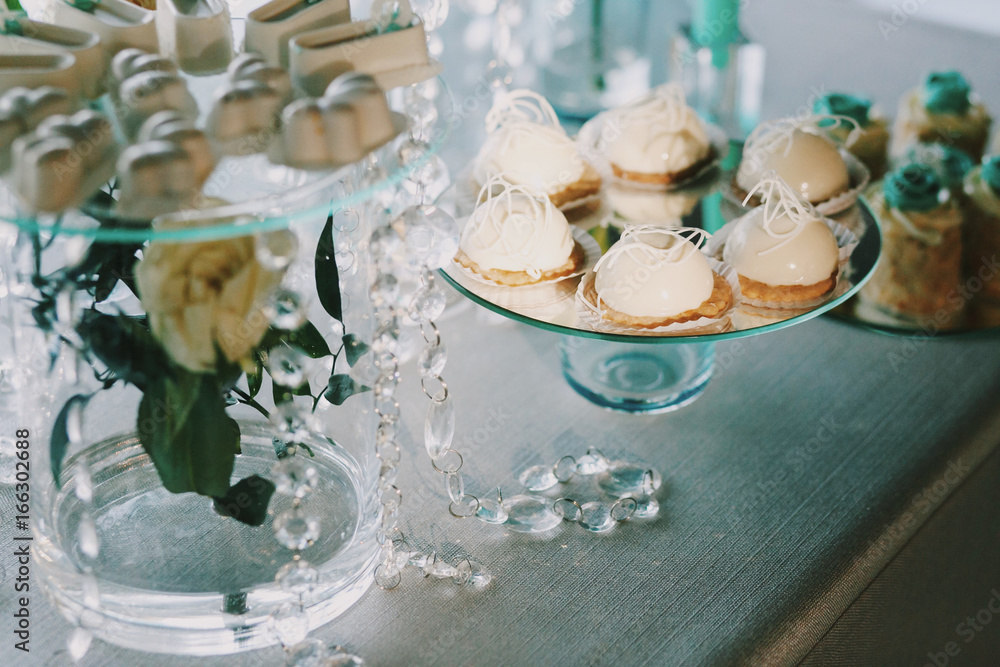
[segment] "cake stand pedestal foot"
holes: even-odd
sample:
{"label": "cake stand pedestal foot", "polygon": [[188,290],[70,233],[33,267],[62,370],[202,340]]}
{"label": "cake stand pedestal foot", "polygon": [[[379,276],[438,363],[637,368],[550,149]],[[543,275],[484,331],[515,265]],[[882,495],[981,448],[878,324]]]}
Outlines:
{"label": "cake stand pedestal foot", "polygon": [[560,342],[560,355],[564,377],[579,394],[599,406],[616,411],[647,414],[669,412],[690,404],[704,392],[712,375],[714,363],[714,343],[672,344],[668,345],[620,343],[577,337],[564,337]]}

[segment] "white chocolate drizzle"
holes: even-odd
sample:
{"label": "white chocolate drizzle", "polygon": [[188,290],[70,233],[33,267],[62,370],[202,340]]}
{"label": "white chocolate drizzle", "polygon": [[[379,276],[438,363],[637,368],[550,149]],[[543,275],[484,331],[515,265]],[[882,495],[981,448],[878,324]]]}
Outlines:
{"label": "white chocolate drizzle", "polygon": [[[774,171],[768,171],[748,193],[743,202],[745,207],[756,192],[761,191],[763,217],[762,228],[768,235],[779,242],[767,249],[758,252],[757,256],[764,256],[784,246],[801,233],[805,225],[822,218],[813,206],[802,198]],[[778,232],[772,228],[773,223],[780,218],[788,219],[795,225],[786,232]]]}

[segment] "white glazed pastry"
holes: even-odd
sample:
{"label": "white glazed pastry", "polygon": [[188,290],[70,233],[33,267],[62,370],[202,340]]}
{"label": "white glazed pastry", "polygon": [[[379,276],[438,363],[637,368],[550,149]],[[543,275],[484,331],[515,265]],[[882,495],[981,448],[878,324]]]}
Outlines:
{"label": "white glazed pastry", "polygon": [[824,202],[849,190],[851,186],[848,168],[836,145],[828,138],[804,129],[818,124],[823,117],[816,116],[805,119],[785,119],[760,125],[748,137],[741,162],[736,175],[736,184],[745,192],[752,191],[766,172],[773,171],[802,197],[812,204]]}
{"label": "white glazed pastry", "polygon": [[269,64],[287,68],[289,64],[289,43],[292,38],[301,33],[329,26],[347,23],[351,21],[349,0],[321,0],[314,2],[306,0],[271,0],[250,12],[247,17],[244,50],[249,53],[260,54]]}
{"label": "white glazed pastry", "polygon": [[231,81],[255,80],[267,84],[285,101],[290,100],[292,96],[292,86],[290,76],[286,70],[280,67],[268,64],[261,56],[251,53],[245,53],[232,60],[227,70]]}
{"label": "white glazed pastry", "polygon": [[678,182],[695,174],[711,156],[712,148],[704,125],[695,111],[686,104],[683,89],[677,84],[667,84],[656,89],[640,100],[610,112],[608,122],[617,135],[607,143],[607,156],[616,175],[623,179],[652,184],[666,184]]}
{"label": "white glazed pastry", "polygon": [[106,55],[101,39],[94,33],[35,20],[27,17],[11,15],[5,19],[3,52],[13,54],[30,52],[47,53],[67,53],[73,56],[75,62],[73,69],[74,75],[78,82],[80,92],[84,97],[95,99],[104,92]]}
{"label": "white glazed pastry", "polygon": [[583,279],[578,296],[601,320],[629,328],[650,329],[698,321],[719,320],[727,315],[734,303],[733,289],[725,278],[713,269],[701,247],[709,235],[702,230],[686,228],[670,229],[645,225],[627,227],[621,237],[596,264],[593,276]]}
{"label": "white glazed pastry", "polygon": [[55,213],[80,204],[97,191],[114,173],[117,148],[111,123],[106,117],[86,108],[71,116],[53,115],[43,120],[33,132],[14,141],[13,149],[13,186],[22,202],[33,211]]}
{"label": "white glazed pastry", "polygon": [[194,163],[189,153],[175,142],[155,140],[133,145],[123,151],[117,165],[120,194],[116,210],[119,216],[126,219],[145,222],[159,216],[192,207],[195,203],[199,191]]}
{"label": "white glazed pastry", "polygon": [[126,135],[134,136],[145,121],[155,113],[166,110],[174,111],[190,119],[196,119],[198,112],[198,107],[184,80],[176,74],[166,71],[149,70],[138,72],[127,77],[121,84],[118,89],[120,116]]}
{"label": "white glazed pastry", "polygon": [[66,90],[72,97],[81,96],[83,80],[73,56],[65,52],[47,52],[25,52],[8,53],[0,52],[0,93],[19,87],[35,88],[41,86],[51,86]]}
{"label": "white glazed pastry", "polygon": [[[428,52],[426,35],[423,24],[410,8],[408,0],[375,0],[372,4],[372,15],[375,19],[341,24],[297,34],[291,41],[289,52],[289,69],[296,85],[310,95],[319,96],[334,79],[348,72],[361,72],[371,75],[384,90],[415,84],[438,75],[442,70],[441,64],[431,58]],[[382,22],[385,15],[390,20]]]}
{"label": "white glazed pastry", "polygon": [[473,178],[480,184],[485,183],[493,174],[503,174],[505,179],[515,185],[522,185],[545,192],[557,207],[563,207],[575,201],[595,195],[600,191],[601,180],[594,168],[582,157],[574,141],[566,134],[550,104],[541,96],[529,90],[516,90],[498,97],[486,118],[487,139],[473,163]]}
{"label": "white glazed pastry", "polygon": [[224,70],[233,57],[233,44],[228,5],[224,0],[157,0],[156,23],[160,52],[176,61],[183,71],[197,75],[215,74]]}
{"label": "white glazed pastry", "polygon": [[271,139],[274,129],[278,123],[283,99],[268,84],[255,80],[243,80],[227,83],[217,91],[206,125],[206,132],[218,145],[225,155],[247,155],[265,151]]}
{"label": "white glazed pastry", "polygon": [[216,157],[212,146],[204,132],[195,126],[193,122],[182,115],[172,111],[163,111],[152,115],[140,128],[138,142],[158,141],[168,141],[179,146],[187,152],[191,158],[196,183],[199,188],[208,180],[216,165]]}
{"label": "white glazed pastry", "polygon": [[271,162],[302,169],[327,169],[352,163],[385,144],[401,131],[400,123],[390,111],[385,95],[371,76],[361,73],[349,73],[333,81],[321,99],[308,98],[297,100],[283,109],[281,128],[272,139],[268,152]]}
{"label": "white glazed pastry", "polygon": [[732,223],[733,228],[725,242],[722,259],[736,270],[744,296],[756,300],[787,303],[801,302],[820,297],[830,292],[836,284],[840,255],[837,240],[830,228],[811,205],[799,198],[796,192],[772,172],[765,175],[756,188],[764,191],[765,203]]}
{"label": "white glazed pastry", "polygon": [[44,86],[33,90],[19,87],[9,90],[0,97],[0,172],[8,170],[11,163],[11,150],[15,140],[33,130],[45,119],[54,115],[70,115],[77,105],[64,90],[51,87]]}
{"label": "white glazed pastry", "polygon": [[52,4],[53,22],[99,35],[108,59],[125,48],[138,48],[154,54],[159,50],[155,19],[157,13],[123,0],[101,0],[97,2],[77,2],[73,3],[68,0],[54,0]]}
{"label": "white glazed pastry", "polygon": [[475,209],[463,231],[456,261],[479,276],[500,284],[514,286],[539,283],[568,276],[578,269],[584,259],[582,249],[573,239],[570,226],[564,215],[541,193],[522,186],[511,184],[498,177],[487,182],[480,193],[480,203]]}

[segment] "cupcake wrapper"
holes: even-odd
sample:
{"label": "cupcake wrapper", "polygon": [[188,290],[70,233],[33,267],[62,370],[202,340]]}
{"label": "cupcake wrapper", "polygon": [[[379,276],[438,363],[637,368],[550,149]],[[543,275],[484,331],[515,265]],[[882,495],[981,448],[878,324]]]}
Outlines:
{"label": "cupcake wrapper", "polygon": [[[584,252],[583,264],[573,273],[562,277],[529,285],[517,286],[506,285],[489,280],[469,269],[453,261],[452,266],[453,272],[457,272],[478,283],[508,290],[529,292],[540,286],[555,284],[578,277],[592,270],[600,259],[602,253],[598,243],[591,235],[581,228],[570,225],[570,229],[574,240],[580,244]],[[532,295],[528,294],[521,300],[528,304],[532,303]],[[536,290],[541,296],[544,292]],[[519,307],[527,307],[522,303]],[[543,296],[543,299],[551,297]]]}
{"label": "cupcake wrapper", "polygon": [[[850,188],[846,191],[825,201],[817,203],[814,207],[821,216],[831,216],[845,211],[856,204],[858,199],[870,182],[870,173],[866,166],[846,150],[840,148],[839,152],[843,159],[848,171]],[[734,185],[736,170],[729,170],[723,173],[720,184],[720,189],[726,202],[731,206],[730,213],[735,208],[737,218],[756,207],[743,206],[743,200],[746,194],[740,192]]]}
{"label": "cupcake wrapper", "polygon": [[620,178],[615,175],[606,153],[606,143],[602,136],[610,118],[610,112],[602,112],[586,123],[577,135],[577,143],[581,153],[597,170],[606,183],[616,183],[642,190],[657,192],[683,189],[697,183],[709,172],[718,167],[728,154],[729,148],[729,141],[725,132],[717,126],[705,123],[706,133],[713,150],[712,158],[693,174],[681,181],[669,184],[648,184]]}
{"label": "cupcake wrapper", "polygon": [[709,264],[713,271],[727,280],[733,292],[733,305],[722,316],[714,318],[703,317],[693,321],[652,328],[630,327],[613,323],[603,319],[597,305],[584,296],[588,287],[597,277],[593,271],[587,273],[581,281],[576,293],[576,311],[580,321],[598,332],[625,335],[665,336],[698,335],[721,333],[728,331],[732,328],[731,316],[741,301],[741,292],[737,274],[730,266],[712,257],[708,257]]}
{"label": "cupcake wrapper", "polygon": [[[795,302],[779,302],[751,299],[743,295],[740,307],[749,312],[753,309],[763,310],[759,314],[768,317],[777,317],[780,311],[787,313],[791,312],[791,316],[802,314],[844,293],[850,286],[849,263],[851,255],[859,243],[858,238],[849,229],[829,218],[823,217],[823,221],[832,232],[838,245],[839,253],[837,275],[837,283],[831,292],[819,298]],[[736,220],[726,224],[708,240],[705,249],[706,254],[721,261],[726,241],[735,227]]]}

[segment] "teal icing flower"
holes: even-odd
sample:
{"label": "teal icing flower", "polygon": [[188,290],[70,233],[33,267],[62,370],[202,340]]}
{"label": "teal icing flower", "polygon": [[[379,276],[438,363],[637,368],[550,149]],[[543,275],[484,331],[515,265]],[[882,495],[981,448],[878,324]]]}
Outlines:
{"label": "teal icing flower", "polygon": [[884,193],[887,203],[892,207],[902,211],[928,211],[938,206],[941,202],[942,184],[934,169],[928,165],[915,163],[910,163],[886,176],[884,183]]}
{"label": "teal icing flower", "polygon": [[932,144],[919,144],[910,150],[908,157],[912,162],[928,165],[936,171],[944,186],[950,188],[960,185],[968,172],[974,165],[972,158],[966,153],[960,149],[940,143]]}
{"label": "teal icing flower", "polygon": [[928,75],[924,83],[923,92],[924,103],[927,110],[933,113],[964,114],[971,106],[970,94],[971,90],[970,86],[963,76],[957,71],[952,70],[943,72],[933,72]]}
{"label": "teal icing flower", "polygon": [[996,196],[1000,197],[1000,155],[987,159],[984,163],[981,172],[981,177],[993,192]]}
{"label": "teal icing flower", "polygon": [[845,116],[857,122],[859,126],[864,127],[869,124],[869,116],[871,101],[863,97],[841,93],[828,93],[816,99],[813,108],[814,113],[825,115]]}

